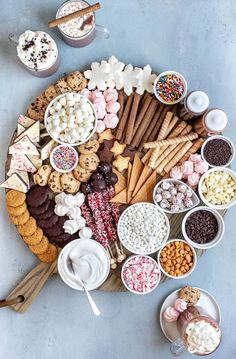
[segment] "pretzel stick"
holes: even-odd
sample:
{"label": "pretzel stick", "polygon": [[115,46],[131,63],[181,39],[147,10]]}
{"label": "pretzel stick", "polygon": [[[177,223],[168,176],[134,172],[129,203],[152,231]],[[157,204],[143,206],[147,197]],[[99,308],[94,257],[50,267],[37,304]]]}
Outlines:
{"label": "pretzel stick", "polygon": [[[180,145],[173,144],[175,145],[173,145],[167,146],[167,147],[162,154],[158,159],[158,160],[155,164],[155,170],[159,173],[161,173],[164,168],[168,163],[169,159],[168,157],[171,152],[176,153],[175,150],[176,147]],[[183,129],[181,134],[184,135],[186,135],[191,131],[192,127],[190,125]]]}
{"label": "pretzel stick", "polygon": [[129,118],[128,119],[126,132],[124,144],[128,144],[131,142],[134,132],[134,127],[135,121],[137,114],[139,104],[141,97],[136,91],[134,94],[134,96],[132,106],[130,112]]}
{"label": "pretzel stick", "polygon": [[[167,138],[172,138],[176,137],[180,135],[185,135],[189,133],[191,130],[192,128],[189,124],[188,129],[189,130],[185,132],[184,129],[186,128],[187,124],[186,122],[182,121],[181,121],[177,127],[173,130]],[[159,163],[160,164],[163,158],[161,155],[171,146],[162,146],[160,149],[159,154],[159,158],[156,160],[154,168],[155,170]],[[171,145],[173,149],[175,145]],[[149,149],[149,151],[154,151],[151,149]]]}
{"label": "pretzel stick", "polygon": [[[168,111],[163,122],[158,136],[158,140],[163,140],[166,136],[167,130],[173,115],[173,113]],[[148,166],[154,169],[155,163],[158,157],[160,149],[160,147],[156,147],[152,152],[152,154],[148,164]]]}
{"label": "pretzel stick", "polygon": [[124,107],[124,91],[122,90],[118,92],[118,101],[120,105],[120,108],[118,112],[118,118],[121,119],[123,113]]}
{"label": "pretzel stick", "polygon": [[125,106],[124,111],[120,120],[119,123],[116,133],[116,139],[119,140],[121,139],[123,132],[125,128],[126,122],[128,118],[130,111],[131,106],[133,101],[133,92],[128,98],[127,102]]}
{"label": "pretzel stick", "polygon": [[178,144],[184,142],[193,140],[197,138],[198,138],[198,134],[197,134],[193,132],[189,134],[189,135],[172,138],[164,140],[158,140],[154,142],[145,143],[144,146],[146,148],[153,148],[167,145]]}
{"label": "pretzel stick", "polygon": [[93,12],[101,8],[100,4],[98,3],[96,3],[96,4],[88,6],[83,9],[79,10],[67,15],[51,21],[48,24],[49,28],[52,28],[71,20],[75,19],[91,12]]}
{"label": "pretzel stick", "polygon": [[145,101],[143,103],[142,107],[141,107],[138,115],[135,122],[134,129],[134,134],[135,134],[139,127],[139,126],[141,123],[148,110],[152,100],[152,97],[149,93],[146,97]]}
{"label": "pretzel stick", "polygon": [[178,162],[190,148],[191,147],[193,143],[191,141],[187,141],[189,142],[184,143],[178,153],[173,157],[172,156],[172,160],[169,161],[167,165],[164,169],[165,173],[168,173]]}
{"label": "pretzel stick", "polygon": [[135,147],[139,146],[140,143],[144,134],[148,127],[155,113],[158,103],[156,99],[152,99],[151,103],[147,111],[146,112],[144,117],[139,127],[132,140],[131,145],[131,146]]}
{"label": "pretzel stick", "polygon": [[187,160],[188,160],[189,156],[192,154],[196,153],[201,147],[204,142],[205,141],[201,138],[198,138],[198,139],[194,141],[192,146],[188,151],[181,159],[178,163],[178,165],[180,165]]}

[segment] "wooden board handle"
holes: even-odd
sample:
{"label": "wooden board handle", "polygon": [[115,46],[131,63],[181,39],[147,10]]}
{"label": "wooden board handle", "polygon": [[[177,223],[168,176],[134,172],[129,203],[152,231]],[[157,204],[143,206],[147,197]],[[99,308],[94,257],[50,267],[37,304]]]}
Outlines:
{"label": "wooden board handle", "polygon": [[37,265],[34,269],[30,271],[27,275],[16,287],[9,295],[7,298],[7,301],[10,301],[22,296],[24,300],[13,304],[9,303],[10,307],[16,311],[20,313],[24,313],[28,308],[39,293],[43,287],[46,282],[52,274],[56,272],[57,266],[57,260],[51,264],[41,263]]}

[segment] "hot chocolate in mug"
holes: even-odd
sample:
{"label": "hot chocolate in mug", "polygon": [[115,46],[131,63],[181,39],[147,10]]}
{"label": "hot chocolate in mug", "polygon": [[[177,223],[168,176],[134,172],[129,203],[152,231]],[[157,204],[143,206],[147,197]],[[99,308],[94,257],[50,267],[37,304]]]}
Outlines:
{"label": "hot chocolate in mug", "polygon": [[211,318],[207,314],[203,314],[204,312],[202,308],[191,306],[180,314],[177,321],[177,325],[180,335],[180,336],[175,342],[171,344],[170,350],[173,356],[178,356],[185,351],[187,351],[192,354],[200,356],[205,356],[211,354],[219,347],[221,340],[221,330],[218,323]]}
{"label": "hot chocolate in mug", "polygon": [[[95,13],[93,12],[84,15],[80,17],[66,22],[58,26],[60,32],[64,41],[71,46],[76,47],[83,47],[89,45],[93,41],[96,36],[106,39],[110,38],[108,29],[100,25],[97,25],[96,22]],[[56,14],[57,19],[79,10],[80,10],[90,5],[86,1],[80,0],[71,0],[64,2],[58,10]]]}

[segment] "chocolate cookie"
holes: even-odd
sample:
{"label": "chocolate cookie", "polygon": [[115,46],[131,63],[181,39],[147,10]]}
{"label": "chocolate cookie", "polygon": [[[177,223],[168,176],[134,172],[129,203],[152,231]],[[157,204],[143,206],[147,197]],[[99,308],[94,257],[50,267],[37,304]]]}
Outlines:
{"label": "chocolate cookie", "polygon": [[63,233],[57,236],[50,236],[50,242],[54,243],[60,247],[61,248],[65,246],[66,244],[75,239],[76,239],[77,236],[76,235],[72,235],[67,233]]}
{"label": "chocolate cookie", "polygon": [[47,228],[51,228],[51,227],[55,226],[58,221],[59,217],[55,214],[52,215],[52,216],[46,219],[41,219],[37,220],[37,222],[38,226],[42,228],[43,230]]}
{"label": "chocolate cookie", "polygon": [[42,205],[49,197],[48,190],[46,187],[42,187],[38,185],[35,185],[35,186],[31,188],[29,192],[27,193],[26,200],[27,205],[31,207],[38,207]]}
{"label": "chocolate cookie", "polygon": [[56,92],[59,94],[67,93],[68,92],[72,92],[72,90],[68,83],[67,84],[66,78],[62,78],[58,80],[55,85]]}
{"label": "chocolate cookie", "polygon": [[99,159],[97,155],[94,153],[90,154],[84,155],[86,154],[81,154],[79,158],[79,162],[80,166],[84,168],[85,169],[92,171],[96,170],[97,167],[99,163]]}
{"label": "chocolate cookie", "polygon": [[183,287],[179,292],[179,298],[184,299],[187,303],[188,307],[189,306],[195,305],[198,301],[200,297],[200,291],[196,288],[191,287],[189,286],[185,286],[187,287]]}
{"label": "chocolate cookie", "polygon": [[79,165],[78,164],[74,170],[73,169],[73,174],[76,179],[81,182],[87,182],[90,177],[92,172],[89,170],[83,168]]}
{"label": "chocolate cookie", "polygon": [[45,227],[44,232],[50,239],[53,236],[57,236],[65,232],[63,228],[64,222],[68,219],[64,216],[60,217],[56,225],[50,228],[46,228]]}
{"label": "chocolate cookie", "polygon": [[45,96],[43,95],[41,95],[37,97],[34,102],[32,102],[27,111],[30,118],[31,118],[36,121],[39,120],[39,121],[43,121],[45,112],[47,107],[49,103]]}
{"label": "chocolate cookie", "polygon": [[32,216],[35,216],[36,218],[44,213],[48,210],[50,203],[50,199],[48,198],[43,204],[37,207],[34,207],[28,206],[28,208]]}
{"label": "chocolate cookie", "polygon": [[49,205],[47,209],[47,211],[46,209],[43,213],[36,215],[35,216],[35,217],[37,221],[43,219],[41,220],[45,220],[51,217],[54,213],[55,202],[54,201],[49,199]]}
{"label": "chocolate cookie", "polygon": [[87,85],[87,81],[84,76],[83,76],[81,72],[77,71],[70,73],[67,77],[67,81],[68,85],[72,88],[73,91],[80,91],[84,89]]}
{"label": "chocolate cookie", "polygon": [[84,144],[80,145],[78,148],[79,153],[84,154],[89,154],[96,153],[98,150],[99,146],[99,142],[95,139],[93,140],[89,140]]}

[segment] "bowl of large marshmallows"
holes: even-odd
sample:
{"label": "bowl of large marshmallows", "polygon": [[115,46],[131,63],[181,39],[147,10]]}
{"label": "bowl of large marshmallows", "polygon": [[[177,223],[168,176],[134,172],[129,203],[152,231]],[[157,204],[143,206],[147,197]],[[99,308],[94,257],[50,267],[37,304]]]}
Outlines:
{"label": "bowl of large marshmallows", "polygon": [[71,92],[69,93],[61,94],[51,101],[46,110],[44,120],[45,126],[48,133],[54,140],[60,143],[75,146],[86,142],[94,134],[96,127],[96,115],[92,103],[83,95]]}

